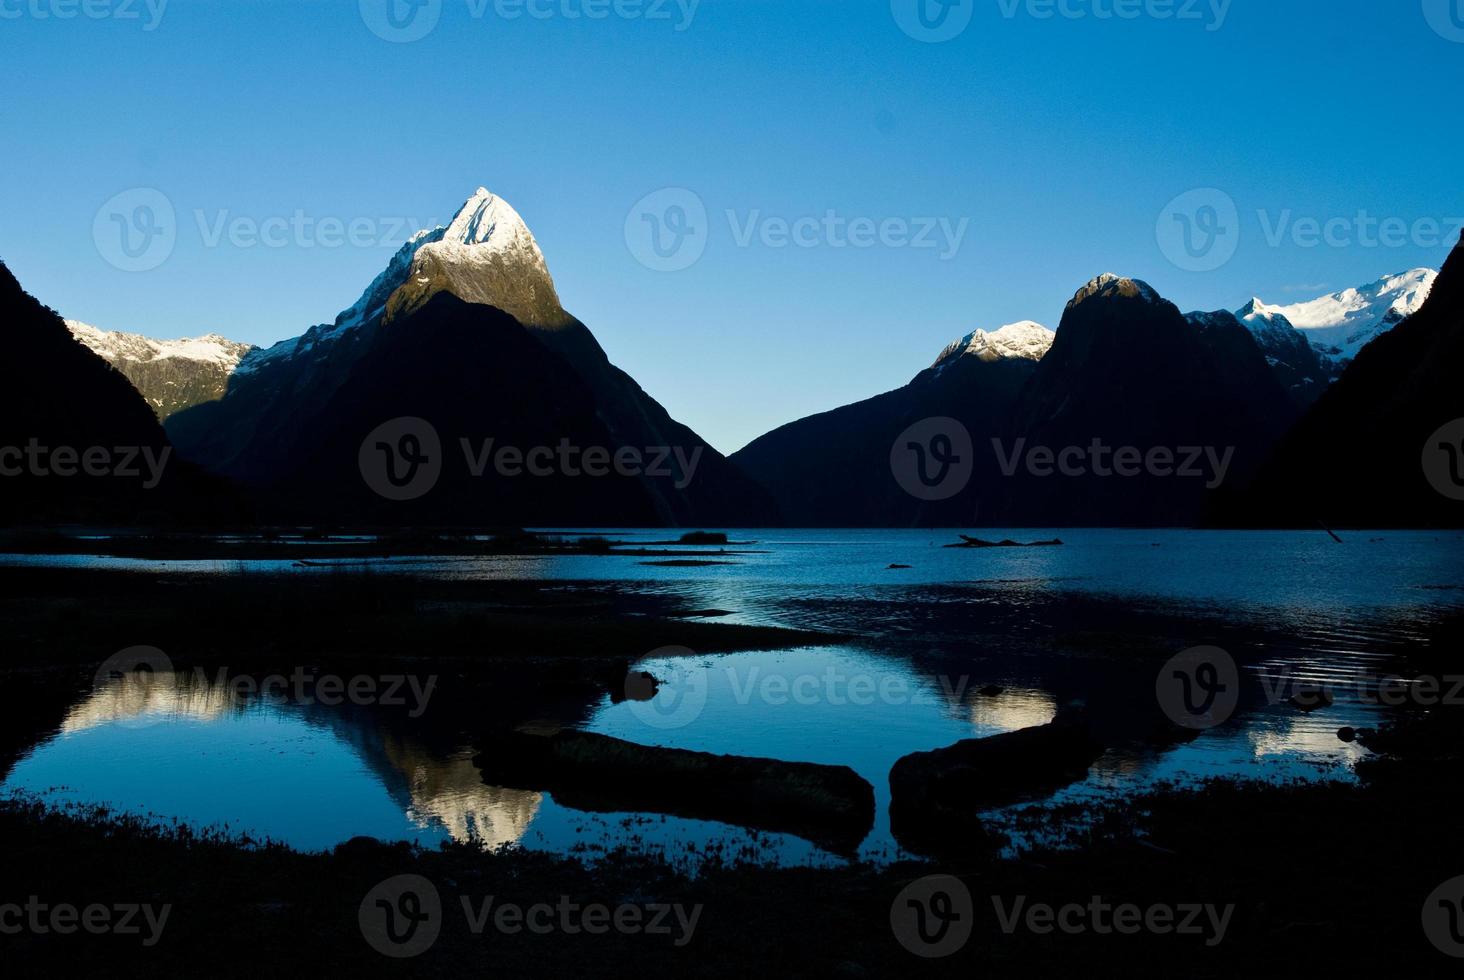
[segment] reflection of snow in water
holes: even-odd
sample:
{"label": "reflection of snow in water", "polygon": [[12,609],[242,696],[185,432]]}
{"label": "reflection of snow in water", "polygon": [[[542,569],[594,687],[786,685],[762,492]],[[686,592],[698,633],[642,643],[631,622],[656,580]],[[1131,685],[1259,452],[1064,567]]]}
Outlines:
{"label": "reflection of snow in water", "polygon": [[976,695],[970,706],[970,718],[978,737],[1046,724],[1055,718],[1057,711],[1056,701],[1048,692],[1032,689],[1020,690],[1006,690],[995,696]]}
{"label": "reflection of snow in water", "polygon": [[468,749],[444,759],[434,758],[417,748],[388,739],[385,752],[394,768],[407,778],[410,801],[407,817],[423,828],[441,826],[457,842],[475,842],[491,848],[514,843],[523,838],[542,802],[541,793],[484,785],[478,768],[471,763],[472,750]]}
{"label": "reflection of snow in water", "polygon": [[185,720],[212,721],[242,706],[230,688],[194,683],[185,675],[164,672],[156,674],[130,673],[117,678],[89,695],[68,710],[61,724],[61,731],[66,734],[84,731],[106,724],[145,721]]}
{"label": "reflection of snow in water", "polygon": [[1293,755],[1325,762],[1352,764],[1368,753],[1358,743],[1344,743],[1337,735],[1337,724],[1328,722],[1324,717],[1300,716],[1289,720],[1279,726],[1252,729],[1247,734],[1256,757]]}
{"label": "reflection of snow in water", "polygon": [[[406,802],[402,825],[387,836],[410,837],[412,827],[491,847],[515,843],[525,835],[542,801],[540,793],[484,785],[468,748],[444,757],[435,756],[415,740],[384,732],[360,730],[343,716],[332,716],[325,726],[279,700],[241,697],[236,690],[194,673],[129,674],[118,677],[84,697],[68,710],[60,726],[61,737],[107,738],[107,728],[124,730],[156,727],[156,733],[136,733],[128,739],[127,761],[139,774],[165,772],[168,779],[186,784],[194,750],[200,764],[216,770],[255,760],[250,750],[229,744],[231,722],[269,721],[263,733],[236,729],[248,746],[273,745],[270,765],[299,768],[317,765],[323,753],[314,740],[333,739],[357,764],[313,772],[311,779],[326,781],[357,781],[363,762],[376,775],[373,783]],[[116,766],[117,760],[88,756],[72,761],[65,774],[66,785],[76,787],[85,799],[90,766]],[[44,763],[49,742],[41,744],[31,754]],[[235,784],[234,793],[251,793],[249,785]]]}

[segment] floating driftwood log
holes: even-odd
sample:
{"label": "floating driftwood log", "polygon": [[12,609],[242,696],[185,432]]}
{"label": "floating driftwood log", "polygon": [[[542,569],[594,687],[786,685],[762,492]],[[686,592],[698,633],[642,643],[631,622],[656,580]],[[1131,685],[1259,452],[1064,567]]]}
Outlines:
{"label": "floating driftwood log", "polygon": [[1030,542],[1019,542],[1009,539],[1004,539],[1000,541],[991,541],[965,535],[960,535],[962,542],[945,545],[946,548],[1014,548],[1062,546],[1064,542],[1060,539],[1055,539]]}
{"label": "floating driftwood log", "polygon": [[725,822],[762,830],[795,834],[840,854],[852,854],[874,826],[874,787],[848,767],[706,753],[642,745],[602,735],[566,730],[548,736],[513,732],[488,735],[474,761],[487,784],[551,792],[557,801],[571,807],[594,812],[644,811]]}
{"label": "floating driftwood log", "polygon": [[937,855],[986,847],[987,840],[978,812],[1044,796],[1085,777],[1092,762],[1101,754],[1101,747],[1091,734],[1085,714],[1071,711],[1050,724],[978,739],[964,740],[944,748],[907,755],[897,761],[891,771],[891,829],[900,844],[913,852]]}

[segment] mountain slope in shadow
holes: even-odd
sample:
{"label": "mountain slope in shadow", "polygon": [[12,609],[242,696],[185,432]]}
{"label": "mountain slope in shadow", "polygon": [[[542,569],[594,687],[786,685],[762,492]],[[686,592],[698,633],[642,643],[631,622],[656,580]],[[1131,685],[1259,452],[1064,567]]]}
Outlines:
{"label": "mountain slope in shadow", "polygon": [[[1445,468],[1451,462],[1433,435],[1448,423],[1464,417],[1464,388],[1457,375],[1464,362],[1464,242],[1462,238],[1444,265],[1426,302],[1417,312],[1364,347],[1340,377],[1277,447],[1243,500],[1225,512],[1225,522],[1265,526],[1306,526],[1320,521],[1329,526],[1376,527],[1458,527],[1464,524],[1464,504],[1439,492],[1425,476],[1424,454],[1442,454],[1435,461]],[[1455,479],[1464,479],[1455,461]]]}
{"label": "mountain slope in shadow", "polygon": [[60,315],[25,292],[9,268],[0,262],[0,321],[5,327],[6,356],[0,365],[0,460],[0,489],[6,501],[0,523],[55,521],[160,522],[216,516],[225,506],[224,488],[178,460],[151,408],[124,375],[73,337]]}
{"label": "mountain slope in shadow", "polygon": [[[222,400],[171,416],[166,427],[182,451],[211,469],[252,486],[270,513],[302,519],[346,518],[382,522],[558,526],[767,525],[777,520],[768,494],[669,413],[610,361],[587,327],[563,310],[538,245],[518,214],[504,201],[480,187],[447,226],[419,233],[404,245],[385,270],[336,321],[244,359]],[[389,500],[375,493],[361,472],[362,445],[378,427],[401,417],[427,421],[440,441],[442,475],[429,491],[414,500]],[[481,463],[484,448],[536,455],[542,476]],[[586,455],[595,452],[594,469],[607,475],[589,475]]]}
{"label": "mountain slope in shadow", "polygon": [[[1037,367],[1034,360],[1015,358],[989,360],[964,355],[923,371],[907,385],[860,402],[796,421],[763,435],[730,458],[772,493],[786,522],[793,527],[863,527],[967,526],[979,522],[982,493],[1001,479],[989,441],[1003,432],[1008,414],[1018,394]],[[959,421],[971,435],[975,457],[971,480],[959,494],[944,500],[930,501],[911,496],[897,481],[891,467],[891,450],[905,429],[928,418],[950,418]]]}

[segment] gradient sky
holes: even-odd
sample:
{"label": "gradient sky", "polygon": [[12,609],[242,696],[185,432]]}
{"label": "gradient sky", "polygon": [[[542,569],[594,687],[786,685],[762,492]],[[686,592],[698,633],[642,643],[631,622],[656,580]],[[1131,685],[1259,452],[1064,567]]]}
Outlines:
{"label": "gradient sky", "polygon": [[[902,385],[961,333],[1030,317],[1055,328],[1065,302],[1089,277],[1106,270],[1144,278],[1184,309],[1236,308],[1253,294],[1284,304],[1442,259],[1447,249],[1430,224],[1462,216],[1457,95],[1463,88],[1464,0],[1232,0],[1198,0],[1194,18],[1149,16],[1188,3],[1132,0],[1137,19],[1109,17],[1116,0],[1066,0],[1071,18],[1036,0],[964,0],[946,24],[970,23],[951,40],[928,44],[906,33],[916,0],[701,0],[689,22],[674,0],[649,18],[651,0],[626,8],[639,16],[581,17],[597,0],[535,0],[549,16],[506,18],[513,0],[441,0],[437,26],[419,40],[391,44],[370,30],[359,0],[170,0],[157,21],[144,0],[77,0],[0,0],[0,125],[8,170],[0,186],[0,254],[30,291],[68,317],[163,338],[214,332],[263,345],[295,335],[350,305],[413,225],[442,223],[480,183],[513,202],[538,237],[566,306],[592,328],[612,358],[672,412],[726,452],[784,422]],[[838,247],[820,233],[813,248],[738,242],[738,229],[755,216],[791,221],[832,211],[842,220],[937,219],[968,227],[958,248]],[[138,187],[159,189],[176,210],[176,242],[163,264],[141,273],[114,268],[96,244],[93,223],[109,198]],[[646,195],[670,187],[690,189],[708,210],[704,255],[679,272],[648,269],[627,244],[627,218]],[[1168,257],[1157,236],[1173,198],[1210,187],[1236,203],[1238,252],[1217,269],[1187,272]],[[366,221],[366,242],[337,244],[290,232],[282,247],[207,241],[219,220],[290,218]],[[1290,218],[1337,219],[1331,244],[1266,233]],[[1353,225],[1358,213],[1422,225],[1391,244]]]}

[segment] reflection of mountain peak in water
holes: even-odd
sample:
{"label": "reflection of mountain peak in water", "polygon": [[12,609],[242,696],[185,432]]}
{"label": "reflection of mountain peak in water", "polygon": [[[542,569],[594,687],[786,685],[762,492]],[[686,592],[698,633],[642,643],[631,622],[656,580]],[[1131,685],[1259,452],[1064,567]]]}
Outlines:
{"label": "reflection of mountain peak in water", "polygon": [[239,704],[227,688],[187,683],[180,675],[164,673],[150,676],[127,675],[93,692],[68,710],[60,726],[62,734],[73,734],[111,723],[133,720],[145,715],[157,716],[161,719],[212,721],[238,708]]}
{"label": "reflection of mountain peak in water", "polygon": [[419,745],[388,736],[382,745],[385,757],[406,782],[409,800],[408,816],[420,825],[440,824],[455,841],[480,843],[490,848],[515,843],[523,837],[538,810],[543,796],[537,792],[488,786],[471,760],[471,748],[445,758],[434,757]]}
{"label": "reflection of mountain peak in water", "polygon": [[188,674],[165,674],[124,676],[89,694],[68,710],[59,728],[63,734],[74,734],[103,726],[148,718],[161,722],[216,722],[255,706],[286,716],[296,715],[307,724],[325,730],[351,748],[413,822],[424,829],[440,826],[455,840],[496,847],[517,842],[525,834],[542,801],[541,793],[487,786],[471,762],[472,748],[445,754],[436,753],[417,738],[392,732],[381,720],[364,711],[241,698],[231,689]]}

